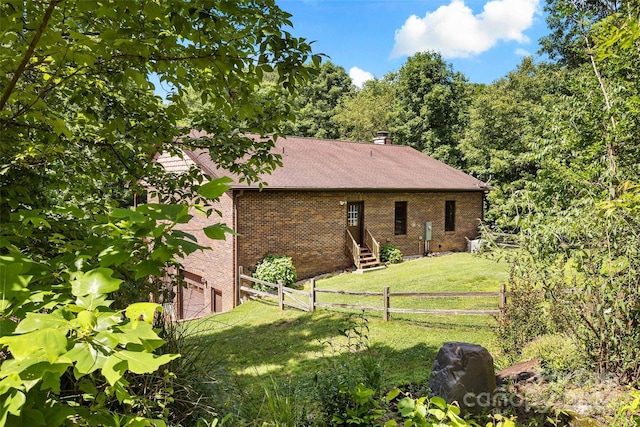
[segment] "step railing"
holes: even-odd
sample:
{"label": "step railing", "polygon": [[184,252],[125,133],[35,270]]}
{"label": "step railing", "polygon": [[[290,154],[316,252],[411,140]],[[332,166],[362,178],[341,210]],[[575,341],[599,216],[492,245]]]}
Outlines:
{"label": "step railing", "polygon": [[353,260],[355,265],[357,269],[361,269],[360,258],[360,247],[348,229],[346,231],[346,240],[347,244],[346,247],[347,251],[347,255],[350,255]]}
{"label": "step railing", "polygon": [[380,262],[380,245],[378,241],[376,240],[368,229],[365,229],[365,244],[369,249],[375,257],[377,262]]}

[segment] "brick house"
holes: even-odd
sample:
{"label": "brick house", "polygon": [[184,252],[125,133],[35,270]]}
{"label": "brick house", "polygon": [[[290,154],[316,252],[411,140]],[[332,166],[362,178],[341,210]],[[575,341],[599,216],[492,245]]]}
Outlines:
{"label": "brick house", "polygon": [[[381,133],[371,144],[297,137],[278,138],[273,150],[282,156],[282,166],[262,179],[268,184],[260,190],[257,184],[236,183],[222,197],[215,207],[223,213],[222,221],[239,233],[222,241],[209,240],[201,231],[208,219],[197,215],[183,229],[195,235],[200,243],[213,249],[190,255],[184,262],[185,278],[189,286],[178,293],[176,310],[179,318],[189,318],[213,312],[230,310],[239,303],[237,280],[239,265],[249,272],[266,254],[291,256],[300,279],[355,266],[360,270],[378,265],[379,246],[390,243],[398,247],[405,256],[422,255],[429,251],[462,251],[466,249],[466,238],[474,238],[483,215],[483,203],[487,185],[466,174],[427,156],[408,146],[393,145],[388,137]],[[176,172],[195,164],[212,177],[230,176],[238,183],[236,177],[212,163],[206,151],[186,151],[184,159],[162,157],[158,160],[167,170]]]}

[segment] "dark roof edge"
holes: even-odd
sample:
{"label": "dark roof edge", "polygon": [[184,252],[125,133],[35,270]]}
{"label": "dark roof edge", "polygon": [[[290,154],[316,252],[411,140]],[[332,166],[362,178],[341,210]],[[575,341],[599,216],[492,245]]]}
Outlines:
{"label": "dark roof edge", "polygon": [[480,192],[485,192],[490,191],[490,189],[483,187],[463,189],[459,188],[444,189],[440,188],[436,189],[430,188],[372,188],[368,187],[364,188],[329,188],[307,187],[272,187],[265,184],[262,188],[245,186],[235,184],[231,184],[231,189],[234,190],[257,191],[299,191],[322,192],[407,192],[437,192],[441,193],[446,192],[451,193]]}

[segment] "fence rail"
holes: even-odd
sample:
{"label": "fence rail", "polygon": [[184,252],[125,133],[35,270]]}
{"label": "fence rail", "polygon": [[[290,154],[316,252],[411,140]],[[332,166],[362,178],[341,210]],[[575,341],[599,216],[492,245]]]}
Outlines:
{"label": "fence rail", "polygon": [[[239,276],[241,284],[240,291],[252,296],[278,298],[280,309],[284,310],[286,305],[303,311],[313,312],[318,307],[349,309],[371,311],[382,311],[384,320],[388,322],[391,313],[414,314],[459,315],[499,315],[505,307],[507,302],[507,292],[506,285],[502,283],[498,292],[427,292],[423,293],[409,292],[390,292],[389,287],[385,286],[382,292],[362,292],[317,288],[314,279],[311,279],[311,285],[309,291],[290,288],[280,283],[275,284],[263,281],[244,274],[241,267]],[[391,305],[392,298],[398,299],[407,298],[433,299],[440,298],[477,298],[479,297],[497,297],[499,301],[497,310],[433,309],[405,308],[396,308]],[[350,296],[373,297],[382,297],[382,306],[321,302],[317,302],[317,294],[337,294]],[[259,290],[246,286],[242,286],[242,280],[263,285],[277,290],[277,294]]]}

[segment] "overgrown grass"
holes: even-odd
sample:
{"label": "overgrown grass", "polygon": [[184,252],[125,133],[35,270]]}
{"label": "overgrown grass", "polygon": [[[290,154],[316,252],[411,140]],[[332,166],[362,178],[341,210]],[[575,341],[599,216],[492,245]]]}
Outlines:
{"label": "overgrown grass", "polygon": [[[350,312],[322,309],[309,313],[291,309],[280,311],[276,303],[268,300],[249,301],[230,312],[186,323],[191,346],[210,349],[200,361],[204,366],[234,374],[238,388],[247,392],[246,397],[254,408],[260,405],[265,383],[272,379],[303,382],[312,380],[314,374],[331,362],[339,361],[349,355],[334,351],[345,343],[345,338],[341,331],[350,326]],[[494,353],[498,347],[492,331],[495,321],[489,316],[434,316],[418,315],[394,316],[392,321],[384,322],[379,312],[368,312],[363,315],[368,319],[368,339],[371,351],[381,363],[385,376],[383,380],[384,387],[408,384],[423,384],[428,378],[435,355],[443,343],[449,341],[461,341],[481,344]],[[366,291],[381,291],[383,286],[390,286],[393,291],[420,292],[434,292],[495,291],[507,278],[507,266],[487,259],[467,254],[455,254],[441,257],[419,259],[391,266],[387,269],[362,275],[344,274],[319,281],[316,286],[325,288]],[[440,299],[435,302],[440,307],[462,308],[476,306],[477,302],[471,301],[453,302]],[[494,309],[497,303],[495,299],[486,303]]]}

